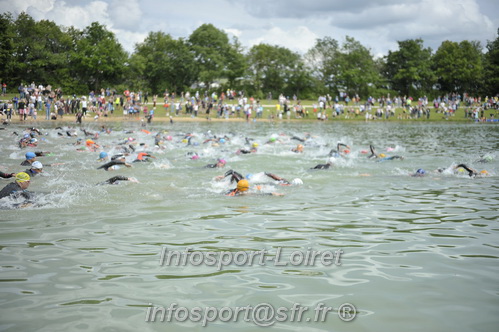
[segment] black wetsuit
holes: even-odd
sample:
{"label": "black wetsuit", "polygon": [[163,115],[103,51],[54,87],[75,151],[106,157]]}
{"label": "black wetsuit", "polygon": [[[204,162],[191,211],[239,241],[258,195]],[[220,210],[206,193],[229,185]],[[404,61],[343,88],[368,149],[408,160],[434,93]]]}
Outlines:
{"label": "black wetsuit", "polygon": [[11,197],[18,198],[16,197],[22,196],[27,199],[31,196],[29,192],[23,190],[17,182],[12,182],[5,186],[0,192],[0,199],[4,198],[5,197]]}
{"label": "black wetsuit", "polygon": [[377,162],[380,162],[389,160],[400,159],[401,159],[402,161],[403,157],[396,155],[394,156],[384,157],[377,160]]}
{"label": "black wetsuit", "polygon": [[97,168],[98,169],[105,169],[107,172],[109,168],[116,165],[126,165],[126,162],[117,160],[113,160]]}
{"label": "black wetsuit", "polygon": [[231,176],[231,178],[230,182],[237,182],[245,178],[239,173],[235,171],[231,170],[228,170],[224,175],[224,177]]}
{"label": "black wetsuit", "polygon": [[98,185],[113,184],[118,184],[115,182],[120,181],[129,181],[129,179],[128,177],[117,175],[119,176],[115,176],[103,182],[99,183],[98,184]]}
{"label": "black wetsuit", "polygon": [[464,164],[460,164],[455,167],[457,168],[461,167],[463,168],[467,171],[469,176],[472,177],[477,176],[478,174],[477,172],[466,165]]}
{"label": "black wetsuit", "polygon": [[368,158],[378,157],[378,156],[375,151],[375,148],[371,145],[370,144],[371,155],[368,156]]}
{"label": "black wetsuit", "polygon": [[204,168],[216,168],[217,166],[217,164],[207,164],[209,165],[205,165]]}
{"label": "black wetsuit", "polygon": [[330,168],[332,164],[328,163],[326,164],[321,164],[314,166],[316,167],[310,168],[313,169],[328,169]]}
{"label": "black wetsuit", "polygon": [[27,169],[23,172],[27,173],[30,177],[34,177],[34,176],[38,175],[38,172],[35,171],[31,168]]}

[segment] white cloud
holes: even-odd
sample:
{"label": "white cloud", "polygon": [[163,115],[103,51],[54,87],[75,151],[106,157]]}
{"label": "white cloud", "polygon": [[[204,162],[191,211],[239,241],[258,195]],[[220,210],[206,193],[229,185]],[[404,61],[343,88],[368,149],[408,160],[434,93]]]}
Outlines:
{"label": "white cloud", "polygon": [[260,36],[249,41],[250,47],[257,44],[262,43],[273,45],[283,46],[295,52],[305,53],[309,49],[315,44],[315,40],[319,37],[305,26],[299,26],[291,29],[283,29],[279,27],[274,27],[266,31],[262,31]]}
{"label": "white cloud", "polygon": [[108,15],[113,24],[113,27],[121,29],[133,31],[135,28],[135,31],[142,20],[142,12],[140,4],[137,0],[112,0],[109,6],[109,11]]}
{"label": "white cloud", "polygon": [[202,24],[209,23],[233,36],[237,36],[245,49],[259,43],[283,46],[297,52],[304,53],[315,44],[315,39],[329,36],[341,42],[347,35],[354,38],[376,54],[385,54],[397,48],[397,41],[420,38],[424,41],[426,47],[431,47],[435,50],[444,41],[480,40],[484,46],[487,40],[495,40],[499,20],[493,9],[499,7],[488,0],[370,0],[291,0],[191,0],[187,1],[169,0],[26,0],[18,1],[0,0],[0,9],[16,14],[25,11],[36,20],[46,19],[53,20],[57,25],[72,26],[82,30],[96,20],[113,32],[127,51],[133,52],[135,43],[140,42],[152,31],[162,31],[176,38],[186,38]]}

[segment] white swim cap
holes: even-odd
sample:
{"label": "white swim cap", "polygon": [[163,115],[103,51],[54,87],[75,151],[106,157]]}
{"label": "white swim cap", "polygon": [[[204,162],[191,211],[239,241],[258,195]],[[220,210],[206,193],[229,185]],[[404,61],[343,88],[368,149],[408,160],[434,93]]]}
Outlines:
{"label": "white swim cap", "polygon": [[296,185],[303,185],[303,181],[299,178],[296,178],[292,180],[291,183],[291,184]]}

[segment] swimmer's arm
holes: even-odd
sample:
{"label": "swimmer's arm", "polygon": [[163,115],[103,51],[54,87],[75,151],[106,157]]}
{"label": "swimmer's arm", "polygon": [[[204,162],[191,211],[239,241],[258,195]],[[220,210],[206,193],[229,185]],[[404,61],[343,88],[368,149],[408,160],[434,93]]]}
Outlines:
{"label": "swimmer's arm", "polygon": [[0,177],[5,178],[10,178],[14,176],[15,176],[16,173],[8,173],[0,172]]}
{"label": "swimmer's arm", "polygon": [[265,172],[265,176],[266,175],[273,179],[277,181],[280,181],[284,183],[289,184],[290,182],[283,178],[271,173]]}
{"label": "swimmer's arm", "polygon": [[464,164],[460,164],[456,166],[456,169],[460,167],[464,168],[468,173],[470,177],[474,176],[478,174],[476,171],[476,170],[473,169]]}
{"label": "swimmer's arm", "polygon": [[113,184],[117,181],[129,181],[130,179],[130,178],[123,176],[117,175],[119,176],[115,176],[101,183],[99,183],[100,185],[105,184]]}
{"label": "swimmer's arm", "polygon": [[371,144],[370,147],[371,155],[367,157],[369,158],[376,157],[378,157],[377,153],[376,153],[375,149]]}
{"label": "swimmer's arm", "polygon": [[233,171],[231,179],[231,183],[233,182],[237,182],[243,179],[244,177],[239,173],[235,171]]}
{"label": "swimmer's arm", "polygon": [[340,146],[344,147],[348,149],[349,149],[351,148],[347,145],[343,143],[338,143],[337,146],[337,151],[340,151]]}

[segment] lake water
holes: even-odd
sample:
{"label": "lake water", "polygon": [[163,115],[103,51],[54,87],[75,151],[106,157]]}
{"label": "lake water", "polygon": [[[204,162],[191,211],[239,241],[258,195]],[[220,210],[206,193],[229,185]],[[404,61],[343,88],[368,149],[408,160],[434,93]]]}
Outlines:
{"label": "lake water", "polygon": [[[146,322],[149,306],[168,307],[173,303],[188,309],[256,306],[262,303],[290,308],[296,303],[309,308],[299,322],[288,317],[272,324],[271,331],[497,331],[499,324],[499,230],[498,219],[499,181],[499,129],[496,125],[437,123],[236,123],[193,123],[157,124],[147,129],[173,138],[157,150],[152,136],[140,131],[136,123],[112,124],[112,134],[101,134],[97,141],[111,154],[119,152],[116,144],[130,137],[149,146],[144,149],[156,157],[151,163],[133,163],[133,167],[110,171],[98,170],[98,152],[76,151],[75,138],[57,135],[61,130],[45,127],[37,150],[50,151],[52,155],[39,158],[42,163],[65,163],[44,169],[44,174],[32,180],[30,190],[38,193],[36,206],[13,210],[11,201],[0,202],[1,241],[0,330],[14,331],[261,331],[253,321],[245,321],[242,315],[237,322],[210,321],[206,328],[199,322],[156,321]],[[277,266],[273,263],[224,266],[221,270],[209,265],[166,266],[160,263],[162,249],[184,251],[187,247],[196,252],[256,252],[266,249],[273,258],[280,249],[284,258],[296,251],[342,252],[340,264],[325,264]],[[26,150],[18,149],[13,131],[21,133],[24,128],[12,126],[0,131],[1,171],[20,172]],[[221,194],[236,185],[213,179],[228,170],[256,174],[249,183],[261,185],[259,192],[281,192],[285,196],[253,195],[230,197]],[[340,142],[350,145],[351,154],[335,160],[330,170],[311,171],[310,167],[327,162],[327,153]],[[403,160],[379,162],[366,158],[370,143],[381,153],[404,156]],[[485,168],[491,176],[474,179],[452,168],[462,162],[480,171]],[[300,178],[304,185],[280,186],[258,172],[271,172],[288,179]],[[339,318],[339,307],[348,302],[358,311],[354,320],[346,323]],[[118,185],[95,185],[117,174],[134,177],[141,183],[123,182]],[[246,136],[259,143],[257,154],[234,154],[245,145]],[[315,309],[320,302],[332,308],[324,322],[314,322]],[[211,134],[230,137],[230,141],[217,147],[203,141],[209,138]],[[304,137],[309,133],[302,155],[289,151],[300,142],[291,137]],[[222,170],[202,167],[223,157],[228,163]],[[421,167],[429,173],[423,177],[408,176]],[[475,162],[486,153],[493,158],[488,164]],[[194,133],[190,146],[181,141],[186,133]],[[189,158],[193,151],[201,155],[197,161]],[[98,131],[98,124],[91,123],[87,130]],[[274,144],[264,144],[272,137],[278,137]],[[442,173],[432,172],[440,167],[447,169]],[[11,181],[2,179],[2,187]]]}

